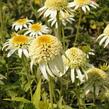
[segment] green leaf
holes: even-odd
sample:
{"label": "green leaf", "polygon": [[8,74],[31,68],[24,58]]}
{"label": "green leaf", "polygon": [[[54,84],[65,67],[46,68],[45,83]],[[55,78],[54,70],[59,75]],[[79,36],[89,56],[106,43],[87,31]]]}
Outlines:
{"label": "green leaf", "polygon": [[32,98],[32,102],[35,106],[37,108],[38,107],[39,109],[39,105],[41,96],[41,79],[40,79],[37,85],[36,91],[35,92]]}
{"label": "green leaf", "polygon": [[3,99],[9,101],[14,101],[26,103],[30,103],[32,102],[22,97],[14,97],[10,99],[10,98]]}

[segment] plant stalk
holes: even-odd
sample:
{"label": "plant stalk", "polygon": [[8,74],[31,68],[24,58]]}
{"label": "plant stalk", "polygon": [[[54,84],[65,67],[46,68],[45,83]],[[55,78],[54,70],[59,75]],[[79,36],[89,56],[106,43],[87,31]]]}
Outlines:
{"label": "plant stalk", "polygon": [[53,82],[51,76],[49,79],[49,83],[48,81],[49,85],[49,91],[50,97],[51,109],[54,109],[53,104],[53,83],[52,85]]}
{"label": "plant stalk", "polygon": [[76,46],[77,41],[80,33],[79,34],[80,30],[80,26],[82,17],[82,11],[80,9],[79,22],[78,20],[77,30],[74,42],[74,46]]}

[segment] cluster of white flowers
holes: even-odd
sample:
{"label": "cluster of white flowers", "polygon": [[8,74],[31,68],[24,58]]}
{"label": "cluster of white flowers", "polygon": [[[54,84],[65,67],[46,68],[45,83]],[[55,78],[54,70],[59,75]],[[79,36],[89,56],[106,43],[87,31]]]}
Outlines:
{"label": "cluster of white flowers", "polygon": [[[67,3],[69,2],[66,0],[46,0],[45,3],[45,5],[43,7],[39,9],[40,15],[43,15],[45,17],[49,17],[49,20],[47,21],[51,22],[51,26],[56,25],[57,28],[57,25],[58,27],[57,22],[59,19],[60,21],[63,25],[66,25],[66,21],[67,22],[73,23],[71,22],[74,21],[74,10],[81,9],[86,13],[88,11],[90,11],[90,7],[96,8],[97,6],[98,8],[98,4],[95,2],[91,0],[74,0],[74,2]],[[57,16],[59,17],[57,20]]]}
{"label": "cluster of white flowers", "polygon": [[[50,30],[46,25],[42,25],[42,24],[38,22],[34,23],[34,21],[27,18],[21,18],[13,23],[12,25],[12,29],[15,29],[16,33],[12,33],[12,38],[7,41],[4,45],[3,49],[7,51],[9,51],[7,56],[9,57],[18,50],[18,55],[21,59],[23,55],[30,59],[31,61],[31,71],[33,67],[33,65],[38,64],[40,70],[45,78],[45,79],[49,80],[49,76],[54,77],[56,76],[59,77],[63,76],[68,70],[68,68],[71,72],[71,79],[73,84],[77,78],[82,84],[89,77],[86,75],[93,71],[92,70],[87,73],[85,68],[88,66],[87,58],[87,54],[86,54],[80,49],[76,47],[69,48],[63,55],[62,46],[62,45],[58,38],[54,36],[49,34]],[[58,20],[65,26],[68,22],[72,23],[73,20],[74,22],[74,11],[77,10],[81,10],[85,13],[88,11],[90,11],[90,7],[97,8],[98,4],[94,1],[90,0],[73,0],[75,1],[69,3],[67,0],[46,0],[44,6],[38,10],[39,13],[48,19],[49,17],[48,22],[51,22],[51,26],[56,25],[56,27],[58,26],[57,21]],[[109,43],[109,24],[105,29],[103,34],[99,36],[97,40],[100,40],[100,45],[104,43],[105,43],[104,47],[106,47]],[[22,31],[24,30],[23,34],[18,34],[17,32]],[[94,69],[95,73],[97,71],[98,73],[98,69]]]}

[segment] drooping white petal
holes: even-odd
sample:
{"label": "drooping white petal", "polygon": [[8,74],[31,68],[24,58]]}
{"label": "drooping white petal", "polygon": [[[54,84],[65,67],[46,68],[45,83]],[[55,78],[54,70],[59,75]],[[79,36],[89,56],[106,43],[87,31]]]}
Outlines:
{"label": "drooping white petal", "polygon": [[31,60],[30,64],[30,68],[32,72],[33,70],[34,60]]}
{"label": "drooping white petal", "polygon": [[99,43],[99,45],[102,45],[107,38],[107,36],[106,36],[104,37],[103,37]]}
{"label": "drooping white petal", "polygon": [[39,12],[43,10],[46,9],[44,6],[37,11]]}
{"label": "drooping white petal", "polygon": [[17,26],[15,26],[15,30],[18,31],[19,27]]}
{"label": "drooping white petal", "polygon": [[16,50],[17,49],[13,49],[9,51],[7,55],[7,57],[10,57]]}
{"label": "drooping white petal", "polygon": [[104,36],[106,35],[102,34],[95,40],[98,40]]}
{"label": "drooping white petal", "polygon": [[49,80],[47,73],[45,64],[40,64],[39,67],[41,71],[41,72],[43,75],[45,79]]}
{"label": "drooping white petal", "polygon": [[82,84],[84,76],[78,67],[76,70],[78,77]]}
{"label": "drooping white petal", "polygon": [[27,49],[23,49],[23,51],[24,55],[28,58],[29,57],[29,53],[28,53]]}
{"label": "drooping white petal", "polygon": [[109,43],[109,38],[107,38],[104,45],[104,49]]}
{"label": "drooping white petal", "polygon": [[51,62],[48,62],[49,67],[53,74],[59,77],[60,75],[60,73],[55,64],[54,61],[49,61]]}
{"label": "drooping white petal", "polygon": [[82,10],[86,13],[86,6],[82,6]]}
{"label": "drooping white petal", "polygon": [[48,65],[47,64],[46,69],[48,73],[51,77],[54,77],[54,75],[53,75],[51,70],[50,69]]}
{"label": "drooping white petal", "polygon": [[63,56],[59,55],[55,57],[57,58],[54,59],[55,64],[60,71],[60,72],[64,73],[64,66],[63,62],[62,57]]}
{"label": "drooping white petal", "polygon": [[87,10],[90,11],[90,9],[88,5],[86,5]]}
{"label": "drooping white petal", "polygon": [[71,69],[71,80],[73,84],[75,81],[75,74],[74,69]]}
{"label": "drooping white petal", "polygon": [[23,50],[22,49],[18,49],[18,55],[21,59],[22,55]]}
{"label": "drooping white petal", "polygon": [[66,73],[69,68],[68,66],[64,66],[64,75]]}

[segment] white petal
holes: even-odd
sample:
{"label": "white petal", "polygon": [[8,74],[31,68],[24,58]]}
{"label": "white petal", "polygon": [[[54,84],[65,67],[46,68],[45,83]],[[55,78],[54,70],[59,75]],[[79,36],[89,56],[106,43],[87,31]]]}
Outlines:
{"label": "white petal", "polygon": [[84,76],[80,70],[80,69],[77,68],[76,71],[79,79],[82,84],[83,80]]}
{"label": "white petal", "polygon": [[99,45],[102,45],[104,42],[108,37],[106,36],[104,36],[99,43]]}
{"label": "white petal", "polygon": [[26,35],[27,35],[31,32],[29,31],[28,31],[23,34]]}
{"label": "white petal", "polygon": [[30,63],[30,68],[32,72],[33,70],[34,61],[33,59]]}
{"label": "white petal", "polygon": [[55,64],[60,71],[60,72],[64,73],[64,66],[63,62],[62,57],[63,56],[59,55],[55,57],[57,58],[54,59]]}
{"label": "white petal", "polygon": [[66,73],[69,68],[68,66],[64,66],[64,75]]}
{"label": "white petal", "polygon": [[41,72],[43,75],[45,79],[49,80],[46,70],[45,64],[40,64],[39,67],[41,71]]}
{"label": "white petal", "polygon": [[10,57],[16,50],[17,49],[12,49],[14,50],[11,50],[8,52],[7,57]]}
{"label": "white petal", "polygon": [[23,51],[24,55],[28,58],[29,57],[29,53],[28,53],[27,49],[23,49]]}
{"label": "white petal", "polygon": [[107,38],[105,42],[104,49],[109,43],[109,38]]}
{"label": "white petal", "polygon": [[88,5],[86,5],[87,10],[90,11],[90,9]]}
{"label": "white petal", "polygon": [[75,81],[75,74],[74,69],[71,69],[71,78],[73,84]]}
{"label": "white petal", "polygon": [[102,34],[95,40],[98,40],[104,36],[106,35]]}
{"label": "white petal", "polygon": [[26,28],[27,28],[27,25],[26,24],[22,25]]}
{"label": "white petal", "polygon": [[50,61],[48,64],[49,67],[53,74],[59,77],[60,77],[60,73],[54,62],[55,61]]}
{"label": "white petal", "polygon": [[48,73],[51,77],[55,77],[54,76],[51,71],[48,65],[47,64],[46,69]]}
{"label": "white petal", "polygon": [[18,26],[15,26],[15,30],[18,31],[19,27],[18,29]]}
{"label": "white petal", "polygon": [[22,49],[18,49],[18,54],[21,59],[22,55],[23,50]]}
{"label": "white petal", "polygon": [[39,12],[45,9],[45,7],[43,7],[39,9],[38,12]]}
{"label": "white petal", "polygon": [[86,13],[86,6],[82,6],[82,10]]}

